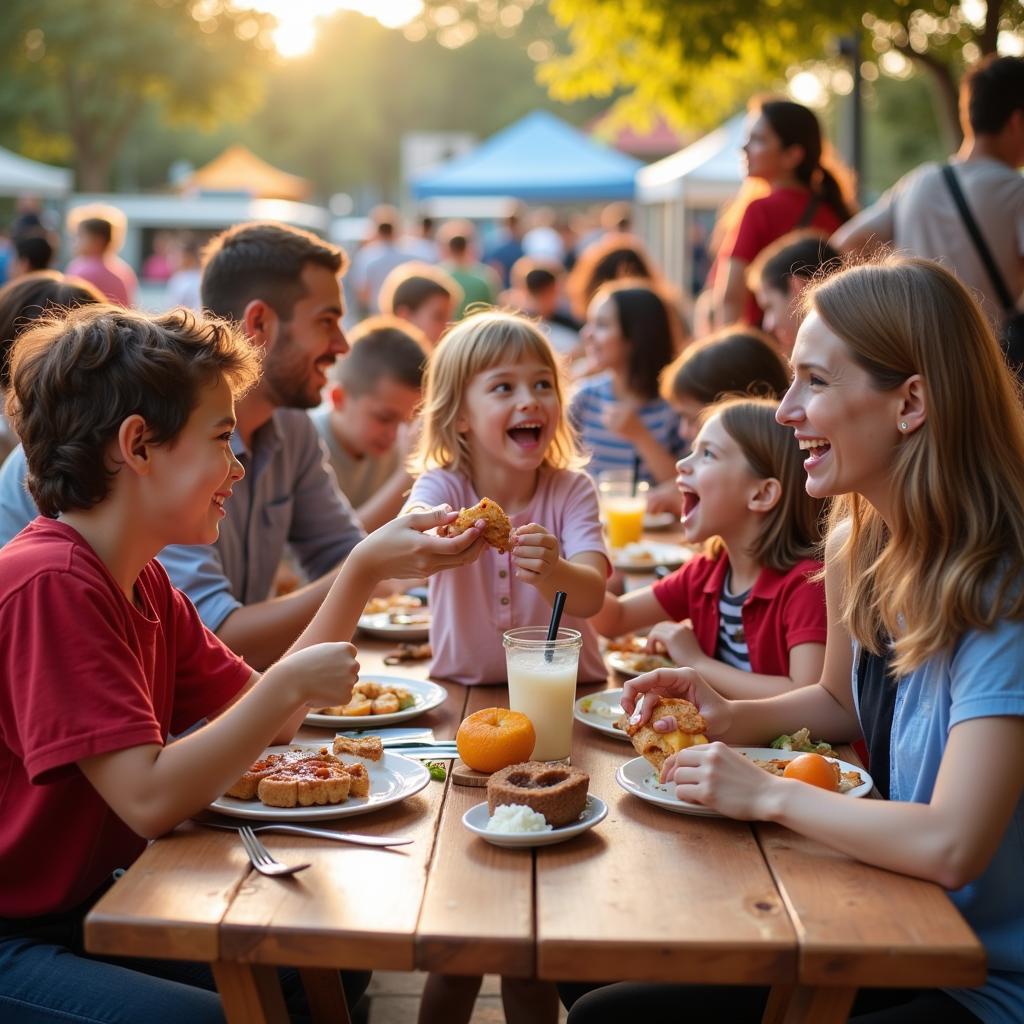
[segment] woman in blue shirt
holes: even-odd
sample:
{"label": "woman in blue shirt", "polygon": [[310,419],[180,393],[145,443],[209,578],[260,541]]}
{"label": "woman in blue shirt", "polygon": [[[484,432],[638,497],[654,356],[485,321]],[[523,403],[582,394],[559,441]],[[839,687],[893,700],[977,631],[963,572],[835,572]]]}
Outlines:
{"label": "woman in blue shirt", "polygon": [[[892,259],[844,271],[812,289],[792,359],[796,376],[777,413],[806,451],[807,492],[816,497],[835,496],[825,562],[829,634],[821,683],[759,701],[725,701],[690,669],[652,673],[628,684],[622,705],[633,713],[636,697],[647,691],[685,696],[699,705],[712,738],[743,745],[807,725],[813,734],[839,741],[866,738],[872,774],[886,800],[860,800],[768,775],[721,743],[692,748],[667,759],[663,777],[675,783],[679,797],[706,804],[733,818],[776,821],[868,863],[942,884],[986,947],[989,971],[985,984],[975,989],[863,992],[853,1007],[851,1020],[881,1022],[929,1020],[1007,1024],[1024,1020],[1024,550],[1024,410],[991,330],[970,294],[952,275],[930,260]],[[652,1009],[670,989],[614,986],[580,998],[568,1019],[573,1023],[603,1019],[625,987]],[[760,1019],[749,1005],[737,1013],[709,992],[722,1020]]]}

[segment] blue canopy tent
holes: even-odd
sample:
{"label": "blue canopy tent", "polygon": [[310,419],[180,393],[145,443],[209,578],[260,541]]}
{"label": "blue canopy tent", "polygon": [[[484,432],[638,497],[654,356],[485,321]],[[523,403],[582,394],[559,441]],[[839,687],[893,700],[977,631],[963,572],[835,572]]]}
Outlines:
{"label": "blue canopy tent", "polygon": [[507,196],[525,201],[550,203],[622,199],[633,199],[635,173],[643,166],[641,162],[605,147],[546,111],[534,111],[491,137],[474,150],[418,177],[413,183],[413,195],[418,200],[443,197]]}

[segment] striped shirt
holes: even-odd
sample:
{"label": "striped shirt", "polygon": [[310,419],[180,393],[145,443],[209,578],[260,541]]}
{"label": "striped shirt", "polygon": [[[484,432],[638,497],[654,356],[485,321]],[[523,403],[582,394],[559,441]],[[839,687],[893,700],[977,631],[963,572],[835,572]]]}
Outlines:
{"label": "striped shirt", "polygon": [[749,652],[742,621],[742,606],[750,594],[750,590],[738,595],[729,593],[730,573],[719,595],[719,625],[716,658],[729,665],[747,672],[751,671]]}
{"label": "striped shirt", "polygon": [[[582,385],[571,401],[569,412],[570,421],[579,435],[582,447],[591,456],[586,471],[593,477],[604,470],[617,469],[632,469],[637,452],[633,444],[607,429],[602,422],[606,410],[619,401],[614,394],[611,376],[604,375]],[[686,445],[679,435],[679,416],[665,400],[657,398],[647,402],[637,410],[643,424],[653,438],[677,460],[686,453]],[[646,462],[640,461],[640,478],[652,483],[656,481]]]}

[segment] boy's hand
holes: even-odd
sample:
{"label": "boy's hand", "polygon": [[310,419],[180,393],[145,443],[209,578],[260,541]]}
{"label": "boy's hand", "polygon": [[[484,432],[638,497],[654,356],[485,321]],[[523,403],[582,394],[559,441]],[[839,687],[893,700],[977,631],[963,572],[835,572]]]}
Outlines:
{"label": "boy's hand", "polygon": [[516,577],[532,584],[539,583],[550,575],[558,564],[560,556],[560,551],[557,539],[540,525],[532,523],[515,529],[511,555]]}
{"label": "boy's hand", "polygon": [[421,579],[444,569],[468,564],[476,560],[486,545],[481,536],[482,520],[457,537],[444,538],[428,532],[454,521],[459,516],[446,505],[429,511],[416,511],[400,516],[376,530],[361,542],[350,557],[359,552],[360,558],[372,566],[374,574],[379,578]]}
{"label": "boy's hand", "polygon": [[349,642],[326,642],[312,645],[289,655],[268,671],[267,675],[287,671],[289,680],[296,686],[303,702],[313,707],[344,704],[351,698],[352,688],[358,677],[360,667],[356,657],[356,648]]}

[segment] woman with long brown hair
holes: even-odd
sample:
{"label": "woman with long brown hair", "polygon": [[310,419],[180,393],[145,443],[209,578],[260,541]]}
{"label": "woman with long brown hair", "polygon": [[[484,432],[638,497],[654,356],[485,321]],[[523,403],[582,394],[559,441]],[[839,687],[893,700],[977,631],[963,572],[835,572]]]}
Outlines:
{"label": "woman with long brown hair", "polygon": [[[684,697],[699,705],[712,739],[735,744],[757,743],[803,726],[833,742],[865,737],[873,779],[884,800],[860,800],[766,773],[718,741],[669,758],[662,774],[680,796],[737,819],[775,821],[873,865],[942,884],[987,949],[989,970],[985,984],[972,989],[864,991],[853,1006],[853,1020],[881,1024],[931,1020],[1009,1024],[1024,1019],[1024,648],[1024,408],[991,329],[970,292],[940,265],[921,259],[893,259],[840,272],[813,289],[792,357],[796,376],[777,413],[804,451],[809,495],[834,498],[824,564],[829,630],[821,682],[778,697],[752,701],[726,701],[692,669],[658,671],[627,684],[622,704],[632,715],[639,693],[651,692]],[[604,1019],[623,986],[586,996],[569,1016],[572,1023]],[[760,1020],[760,1012],[748,1000],[739,1011],[717,994],[718,1019]],[[666,990],[656,989],[644,1007],[647,1016]],[[694,1008],[695,990],[685,1000],[691,1018],[704,1019]],[[588,999],[602,1003],[601,1014],[586,1011]]]}

